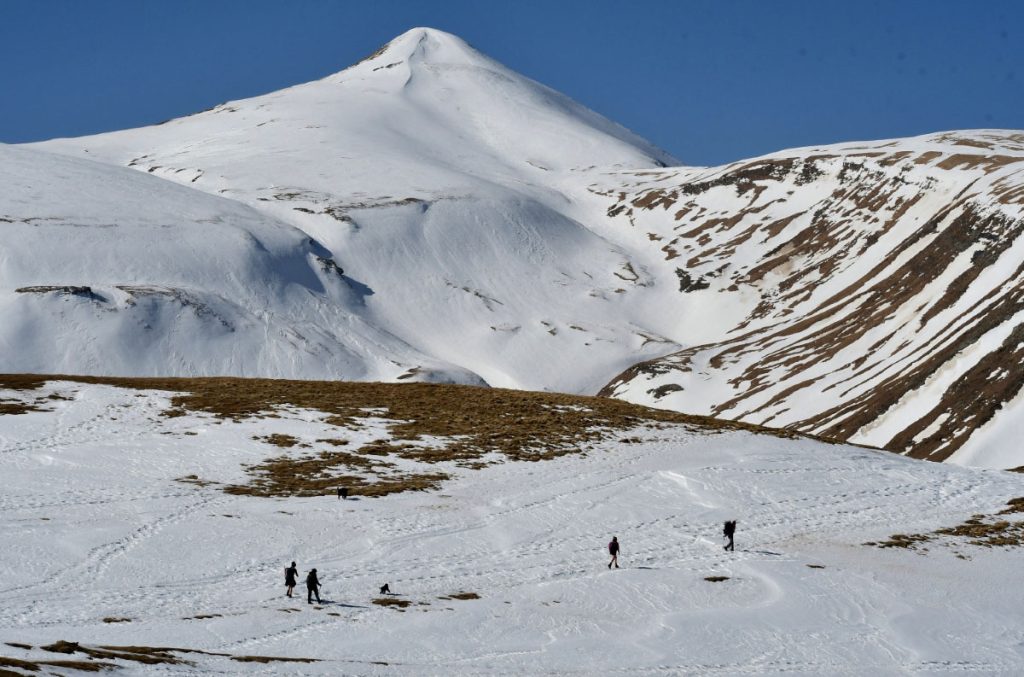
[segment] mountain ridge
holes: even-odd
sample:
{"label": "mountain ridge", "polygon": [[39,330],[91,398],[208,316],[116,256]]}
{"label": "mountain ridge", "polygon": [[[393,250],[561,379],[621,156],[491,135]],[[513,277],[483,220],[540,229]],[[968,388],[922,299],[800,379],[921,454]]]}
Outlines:
{"label": "mountain ridge", "polygon": [[[1011,352],[1018,325],[1019,271],[1024,133],[985,131],[928,135],[911,139],[796,150],[719,168],[711,178],[699,172],[654,178],[619,200],[609,211],[666,239],[666,258],[687,257],[688,290],[695,294],[755,294],[737,317],[737,325],[719,340],[631,368],[602,391],[637,401],[663,400],[663,406],[693,411],[815,432],[937,460],[949,458],[1004,406],[1013,406],[1022,380]],[[712,205],[730,212],[729,219],[708,219],[698,215]],[[709,200],[711,189],[734,193]]]}
{"label": "mountain ridge", "polygon": [[[891,365],[874,358],[878,379],[858,378],[857,404],[817,391],[843,373],[851,376],[883,346],[871,333],[907,334],[917,307],[936,309],[923,320],[931,329],[989,292],[1012,254],[1022,197],[1016,165],[1024,149],[1024,133],[994,130],[947,132],[912,138],[793,149],[717,167],[663,167],[676,159],[551,89],[516,74],[447,33],[414,28],[355,65],[318,80],[150,127],[30,145],[41,164],[55,153],[128,168],[204,193],[232,200],[305,237],[303,266],[331,273],[341,286],[331,293],[313,292],[307,300],[311,332],[348,356],[317,374],[313,357],[298,373],[283,350],[269,362],[253,363],[223,350],[179,364],[163,374],[438,380],[528,389],[616,395],[640,403],[814,432],[930,457],[1017,466],[1011,451],[954,453],[983,421],[1019,419],[997,412],[1014,401],[1016,370],[993,379],[998,385],[966,420],[947,407],[936,447],[930,427],[944,412],[917,413],[900,429],[903,397],[936,406],[930,375],[963,375],[961,355],[1008,331],[1012,298],[987,314],[989,330],[959,333],[962,350],[934,349],[916,376],[886,380],[880,374],[897,364],[916,364],[913,336],[890,340]],[[96,372],[67,359],[58,367],[8,356],[0,371]],[[5,287],[90,286],[90,272],[76,278],[1,279]],[[867,281],[919,254],[912,267],[865,297],[854,285]],[[115,315],[82,313],[76,324],[101,337]],[[63,322],[61,306],[32,307],[33,325]],[[252,316],[253,336],[281,311],[271,305]],[[682,368],[726,351],[699,378]],[[885,294],[899,288],[902,316],[888,316]],[[139,272],[119,285],[169,287]],[[819,325],[820,334],[796,336],[797,317]],[[351,342],[334,316],[366,329]],[[303,353],[312,342],[305,332],[286,340]],[[842,309],[849,298],[861,305],[863,321]],[[183,311],[157,304],[153,313],[179,318]],[[174,354],[177,339],[150,343]],[[924,256],[925,243],[934,242],[942,253]],[[188,277],[188,261],[182,261],[177,278]],[[907,280],[930,280],[920,290]],[[134,373],[129,359],[120,375]]]}

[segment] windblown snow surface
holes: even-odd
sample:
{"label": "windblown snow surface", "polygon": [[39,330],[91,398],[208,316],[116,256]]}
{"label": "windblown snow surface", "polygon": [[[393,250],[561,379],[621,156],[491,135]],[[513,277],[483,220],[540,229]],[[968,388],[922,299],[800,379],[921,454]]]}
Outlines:
{"label": "windblown snow surface", "polygon": [[[1024,655],[1024,618],[1019,580],[1024,551],[938,538],[915,549],[870,547],[896,533],[923,533],[960,523],[976,513],[993,514],[1024,491],[1024,475],[923,462],[869,449],[743,432],[721,432],[680,424],[636,427],[629,442],[609,440],[552,461],[500,463],[480,470],[451,467],[454,477],[439,490],[344,501],[331,497],[273,499],[227,495],[218,488],[175,481],[191,475],[222,483],[245,481],[244,467],[281,451],[252,437],[283,433],[308,443],[340,433],[320,412],[294,409],[236,421],[192,413],[165,419],[170,393],[53,381],[37,391],[0,391],[5,402],[46,402],[38,411],[0,417],[0,535],[0,642],[0,656],[22,660],[87,659],[39,648],[60,640],[95,646],[175,647],[209,652],[171,654],[190,663],[148,666],[117,657],[118,674],[630,674],[1019,674]],[[324,585],[321,605],[284,597],[282,570],[293,559],[303,573],[316,566]],[[342,432],[356,442],[387,434],[372,412]],[[719,528],[729,518],[739,519],[736,553],[723,552]],[[623,543],[622,569],[608,571],[605,545],[613,534]],[[311,663],[238,663],[244,655],[317,659]],[[373,603],[386,582],[405,610]]]}

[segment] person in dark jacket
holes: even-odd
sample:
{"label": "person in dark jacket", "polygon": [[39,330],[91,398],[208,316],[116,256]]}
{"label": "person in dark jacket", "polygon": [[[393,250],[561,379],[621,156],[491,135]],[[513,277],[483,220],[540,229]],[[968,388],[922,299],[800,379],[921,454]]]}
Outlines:
{"label": "person in dark jacket", "polygon": [[319,592],[320,583],[317,576],[317,569],[313,568],[308,574],[306,579],[307,591],[307,602],[312,605],[312,597],[315,596],[318,604],[321,603]]}
{"label": "person in dark jacket", "polygon": [[734,551],[734,536],[736,525],[736,520],[724,522],[724,528],[723,532],[725,537],[728,539],[728,543],[724,547],[725,550],[730,551]]}
{"label": "person in dark jacket", "polygon": [[298,574],[295,561],[293,561],[290,567],[285,568],[285,582],[287,590],[286,594],[289,598],[293,596],[293,590],[297,583],[297,578]]}
{"label": "person in dark jacket", "polygon": [[611,557],[608,567],[610,569],[614,566],[615,568],[619,568],[617,557],[619,553],[620,547],[616,536],[614,536],[608,546],[608,550]]}

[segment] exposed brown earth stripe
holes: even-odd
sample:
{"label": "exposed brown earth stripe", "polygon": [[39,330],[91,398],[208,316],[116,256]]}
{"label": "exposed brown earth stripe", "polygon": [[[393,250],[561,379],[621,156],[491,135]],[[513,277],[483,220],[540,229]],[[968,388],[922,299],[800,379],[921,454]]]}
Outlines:
{"label": "exposed brown earth stripe", "polygon": [[[870,391],[816,417],[804,420],[800,425],[815,429],[824,429],[827,434],[846,439],[886,410],[904,393],[920,388],[929,377],[964,349],[1001,324],[1003,319],[1024,308],[1024,281],[993,303],[980,317],[964,323],[958,336],[909,369],[879,383]],[[997,351],[984,360],[988,369],[979,373],[972,369],[956,383],[962,384],[965,378],[979,388],[996,367],[1007,372],[1005,376],[985,385],[984,391],[964,401],[947,391],[941,404],[929,414],[915,422],[886,444],[885,448],[932,460],[944,460],[964,442],[975,427],[988,420],[1005,400],[994,401],[990,398],[996,392],[1002,392],[1004,397],[1012,397],[1019,389],[1022,367],[1020,361],[998,362],[1010,353]],[[981,417],[965,433],[938,445],[933,441],[923,446],[921,451],[909,448],[909,442],[942,412],[948,413],[952,419],[959,420],[977,415]],[[827,421],[840,421],[825,427]],[[911,430],[915,431],[910,437],[906,436]],[[972,404],[980,409],[968,408]]]}
{"label": "exposed brown earth stripe", "polygon": [[[117,661],[142,664],[151,666],[162,665],[180,665],[194,668],[196,664],[177,655],[186,654],[224,658],[243,663],[315,663],[321,660],[309,658],[253,655],[235,655],[227,653],[172,647],[126,646],[91,646],[62,640],[39,648],[45,651],[63,654],[84,654],[90,660],[41,660],[19,659],[0,656],[0,667],[6,666],[35,673],[45,668],[56,668],[92,672],[114,670],[122,667]],[[32,649],[29,645],[9,644],[18,648]],[[9,672],[19,676],[24,673]]]}
{"label": "exposed brown earth stripe", "polygon": [[[946,389],[939,404],[923,417],[906,428],[886,445],[888,449],[905,452],[914,457],[940,461],[945,459],[965,442],[973,431],[990,420],[994,414],[1019,393],[1024,382],[1024,325],[1018,325],[998,349],[988,354]],[[918,440],[918,435],[941,416],[943,420],[935,432],[924,439]],[[1006,371],[1006,376],[995,379],[990,375]]]}
{"label": "exposed brown earth stripe", "polygon": [[[1024,377],[1019,328],[1002,326],[1023,307],[1024,268],[978,288],[999,262],[1005,262],[1024,234],[1024,215],[993,206],[1024,202],[1024,155],[1024,134],[975,133],[970,138],[948,135],[949,151],[884,149],[828,155],[767,158],[703,172],[696,170],[673,182],[667,175],[639,183],[633,194],[617,197],[631,225],[660,237],[670,228],[679,234],[671,245],[686,261],[688,278],[709,280],[708,288],[693,294],[760,293],[748,316],[735,324],[728,340],[696,346],[630,367],[600,391],[605,396],[639,392],[686,410],[686,377],[674,384],[672,374],[692,374],[699,364],[703,379],[722,383],[720,399],[695,408],[719,416],[771,425],[782,419],[789,428],[849,440],[952,365],[991,331],[1007,337],[996,350],[969,352],[971,364],[961,367],[918,420],[908,421],[885,445],[887,449],[933,460],[945,460],[1020,392]],[[706,191],[732,185],[736,199],[727,214]],[[739,265],[731,261],[742,245],[749,251],[761,252]],[[799,186],[815,181],[810,204]],[[831,291],[827,298],[816,298],[825,283]],[[676,214],[678,223],[667,222],[661,212]],[[796,417],[790,401],[803,402]],[[833,281],[843,273],[846,283],[839,287]],[[956,146],[983,149],[979,152],[956,150]]]}
{"label": "exposed brown earth stripe", "polygon": [[[954,257],[976,242],[976,232],[987,227],[997,230],[1004,220],[998,217],[979,219],[968,209],[941,232],[932,246],[926,247],[890,276],[876,283],[865,291],[857,291],[871,278],[867,276],[847,288],[845,295],[849,302],[858,302],[856,310],[829,322],[835,315],[834,308],[825,308],[767,337],[760,337],[755,345],[775,341],[779,338],[801,334],[816,324],[824,326],[813,333],[813,346],[801,341],[771,352],[769,357],[743,372],[734,382],[747,382],[751,384],[743,393],[715,408],[714,413],[718,415],[737,406],[741,401],[776,384],[780,367],[785,370],[783,380],[793,377],[814,363],[834,358],[839,351],[852,345],[881,323],[892,307],[899,306],[913,298],[945,270],[944,259]],[[954,303],[983,268],[991,264],[1009,244],[1004,242],[993,246],[993,255],[975,258],[973,266],[960,277],[968,280],[962,284],[955,282],[947,288],[947,293],[921,317],[921,324]],[[719,352],[713,359],[720,364],[732,351],[749,352],[752,348],[747,343]],[[1024,222],[1015,222],[1008,237],[1015,240],[1024,226]],[[842,437],[836,430],[830,429],[829,434]]]}

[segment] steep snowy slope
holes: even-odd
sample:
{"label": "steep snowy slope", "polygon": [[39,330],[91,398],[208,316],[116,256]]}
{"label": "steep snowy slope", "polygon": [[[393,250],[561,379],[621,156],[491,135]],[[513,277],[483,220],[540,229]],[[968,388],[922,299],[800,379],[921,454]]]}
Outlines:
{"label": "steep snowy slope", "polygon": [[324,250],[301,231],[233,201],[214,197],[133,171],[29,149],[0,146],[0,370],[108,374],[255,374],[317,377],[345,372],[367,379],[395,378],[415,368],[418,377],[480,382],[473,374],[423,355],[360,318],[364,291],[327,258]]}
{"label": "steep snowy slope", "polygon": [[[473,371],[493,385],[593,392],[636,359],[669,352],[674,345],[660,336],[647,300],[638,299],[620,273],[631,268],[629,252],[587,229],[589,219],[605,217],[589,207],[585,176],[600,168],[644,168],[673,162],[672,158],[610,122],[553,91],[504,68],[451,35],[428,29],[413,29],[357,65],[321,80],[248,100],[228,103],[206,112],[153,127],[41,144],[46,149],[127,166],[201,190],[238,200],[304,230],[328,250],[332,259],[365,288],[365,317],[424,353]],[[356,376],[352,372],[327,371],[325,376]]]}
{"label": "steep snowy slope", "polygon": [[[0,661],[97,660],[124,667],[113,674],[522,675],[794,675],[1019,674],[1024,654],[1024,617],[1018,580],[1024,559],[1023,475],[921,462],[860,448],[653,421],[635,410],[631,429],[607,434],[578,453],[536,463],[479,457],[435,464],[452,474],[439,490],[342,501],[332,496],[263,498],[226,492],[223,485],[246,481],[249,465],[271,458],[306,459],[343,450],[376,464],[412,464],[401,447],[382,457],[377,440],[400,438],[400,423],[377,410],[343,421],[313,409],[286,407],[234,419],[188,410],[166,418],[171,393],[68,382],[12,392],[0,378],[0,402],[41,408],[22,415],[0,415],[0,595]],[[323,583],[322,604],[306,604],[304,589],[286,598],[282,571],[293,560],[304,573],[315,566]],[[435,420],[457,422],[462,399],[437,386]],[[739,519],[735,553],[722,551],[721,522]],[[616,534],[622,544],[621,569],[609,571],[604,546]],[[576,412],[595,406],[594,398],[562,398]],[[505,393],[509,411],[536,394]],[[933,532],[974,519],[960,535]],[[56,667],[31,674],[80,674]],[[476,471],[469,460],[489,461]],[[377,594],[385,582],[394,594]]]}
{"label": "steep snowy slope", "polygon": [[1024,134],[996,131],[950,133],[903,140],[796,150],[717,168],[635,173],[597,190],[610,198],[609,212],[622,226],[645,234],[677,276],[679,292],[715,307],[729,329],[671,356],[634,366],[604,389],[605,393],[656,406],[795,429],[865,443],[935,461],[950,458],[967,463],[1008,467],[1024,463],[1013,437],[1022,424],[1020,389],[1024,373]]}

